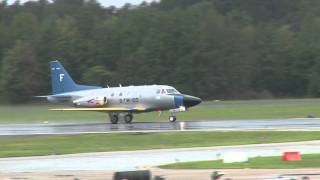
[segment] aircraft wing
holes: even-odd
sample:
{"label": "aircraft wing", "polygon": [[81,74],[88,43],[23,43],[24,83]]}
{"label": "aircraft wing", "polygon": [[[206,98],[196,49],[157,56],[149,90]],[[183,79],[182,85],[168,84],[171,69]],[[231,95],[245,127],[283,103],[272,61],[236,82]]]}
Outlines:
{"label": "aircraft wing", "polygon": [[116,111],[123,112],[142,112],[146,110],[147,109],[139,107],[137,108],[125,108],[119,107],[121,108],[68,108],[54,109],[50,109],[48,110],[55,111],[96,111],[113,112],[118,112]]}

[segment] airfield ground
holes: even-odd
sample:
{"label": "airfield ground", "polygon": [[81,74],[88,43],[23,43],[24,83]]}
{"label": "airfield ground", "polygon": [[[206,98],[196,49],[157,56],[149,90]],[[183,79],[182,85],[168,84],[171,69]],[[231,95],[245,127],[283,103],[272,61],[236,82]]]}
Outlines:
{"label": "airfield ground", "polygon": [[[44,135],[14,136],[0,136],[0,157],[9,157],[43,155],[50,155],[92,152],[120,151],[129,150],[156,149],[192,147],[201,147],[265,143],[319,140],[320,135],[320,131],[254,131],[246,132],[242,131],[224,132],[175,132],[102,134],[64,135]],[[277,100],[224,101],[215,101],[205,102],[187,112],[178,114],[178,119],[184,121],[244,119],[242,120],[269,119],[303,118],[309,115],[320,117],[320,99],[279,99]],[[49,111],[46,109],[56,108],[56,105],[50,105],[46,104],[32,104],[13,106],[0,106],[0,124],[31,123],[103,123],[108,122],[106,113],[82,112],[55,112]],[[64,172],[45,172],[41,173],[36,171],[32,173],[0,173],[0,178],[20,178],[29,176],[33,179],[53,179],[57,178],[62,179],[69,179],[73,177],[83,177],[89,179],[104,179],[112,176],[112,172],[88,172],[84,171],[74,172],[70,171]],[[180,179],[183,177],[195,177],[192,179],[207,179],[214,169],[206,170],[166,170],[154,169],[156,175],[166,174],[167,179]],[[241,179],[254,179],[259,175],[278,175],[282,173],[292,173],[292,170],[247,170],[224,170],[229,172],[230,177],[245,177]],[[140,122],[153,120],[159,122],[167,121],[168,113],[163,112],[160,117],[155,111],[154,113],[139,114],[135,116],[135,121]],[[319,167],[315,157],[311,158],[304,155],[303,159],[310,160],[310,164],[315,166],[297,166],[300,167]],[[320,171],[320,169],[300,169],[293,172],[313,173]],[[206,162],[201,162],[195,165],[200,168],[205,168]],[[263,164],[271,159],[256,159]],[[204,178],[197,178],[198,175]]]}
{"label": "airfield ground", "polygon": [[[291,118],[301,118],[312,115],[320,117],[320,99],[278,99],[274,100],[258,100],[236,101],[214,101],[204,102],[198,106],[191,108],[188,112],[178,113],[177,116],[179,120],[187,121],[190,120],[214,120],[237,119],[244,119],[248,120],[253,119],[268,119]],[[0,106],[0,123],[6,124],[7,123],[85,123],[109,122],[106,114],[97,112],[64,112],[48,111],[48,109],[60,107],[60,106],[44,103],[42,104],[35,104],[17,105],[13,106],[9,105],[4,105]],[[135,115],[135,122],[148,121],[168,121],[167,119],[169,115],[167,112],[163,112],[160,117],[158,112],[153,112],[149,113],[146,113]]]}

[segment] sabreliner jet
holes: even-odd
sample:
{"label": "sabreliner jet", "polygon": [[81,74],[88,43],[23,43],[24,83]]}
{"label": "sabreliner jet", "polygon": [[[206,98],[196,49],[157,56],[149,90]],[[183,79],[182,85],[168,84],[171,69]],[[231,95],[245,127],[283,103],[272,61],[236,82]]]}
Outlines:
{"label": "sabreliner jet", "polygon": [[96,86],[88,86],[76,84],[68,73],[64,68],[59,61],[50,61],[51,69],[52,91],[53,95],[45,96],[38,96],[41,97],[46,97],[49,102],[60,103],[66,103],[73,106],[73,108],[55,109],[50,109],[57,111],[99,111],[108,113],[111,123],[117,124],[119,119],[119,114],[123,114],[124,119],[126,123],[131,123],[133,119],[133,114],[145,112],[170,110],[171,114],[169,118],[169,122],[175,122],[176,118],[175,113],[185,111],[190,107],[194,106],[200,103],[201,99],[197,97],[182,94],[172,87],[165,85],[153,85],[117,87],[112,87],[104,88]]}

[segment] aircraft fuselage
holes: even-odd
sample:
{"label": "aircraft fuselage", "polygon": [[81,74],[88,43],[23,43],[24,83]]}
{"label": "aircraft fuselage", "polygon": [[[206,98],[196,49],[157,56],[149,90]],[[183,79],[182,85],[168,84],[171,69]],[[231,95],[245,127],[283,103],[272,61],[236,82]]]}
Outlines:
{"label": "aircraft fuselage", "polygon": [[[198,98],[181,94],[172,87],[163,85],[148,85],[144,86],[137,86],[117,87],[97,89],[77,91],[59,94],[57,99],[53,96],[48,97],[49,102],[62,103],[67,103],[76,107],[103,107],[116,108],[120,107],[124,108],[133,109],[137,107],[143,108],[147,111],[169,110],[178,108],[182,106],[186,106],[189,107],[197,104],[202,101]],[[105,98],[106,102],[100,104],[96,104],[95,99],[100,99]],[[194,104],[186,104],[186,98],[190,99],[189,100],[193,98]],[[80,102],[79,101],[77,105],[77,100],[82,99],[82,97],[84,102]],[[173,91],[173,93],[168,93],[166,90]],[[66,99],[60,97],[68,97],[72,97],[67,99]]]}

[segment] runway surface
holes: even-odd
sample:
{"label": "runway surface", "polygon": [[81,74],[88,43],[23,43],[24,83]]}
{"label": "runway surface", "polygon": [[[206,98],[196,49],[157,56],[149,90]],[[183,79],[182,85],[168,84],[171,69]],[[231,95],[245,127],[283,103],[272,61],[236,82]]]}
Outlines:
{"label": "runway surface", "polygon": [[[302,179],[306,176],[313,180],[320,179],[319,168],[304,168],[302,169],[228,169],[218,170],[218,172],[225,174],[219,179],[246,180],[277,180]],[[109,180],[113,179],[114,171],[108,171],[105,170],[101,171],[65,171],[43,172],[12,172],[0,173],[0,179],[9,180],[73,180],[78,179],[85,180]],[[153,177],[158,176],[162,177],[166,180],[210,180],[214,169],[195,170],[180,170],[168,170],[164,169],[152,168],[151,171]]]}
{"label": "runway surface", "polygon": [[0,158],[0,172],[32,172],[65,171],[71,171],[86,170],[90,171],[109,170],[132,170],[152,167],[164,164],[180,162],[221,159],[225,153],[236,152],[245,152],[248,157],[267,156],[281,156],[284,151],[298,151],[303,154],[316,153],[320,153],[320,141],[307,141],[305,142],[277,143],[269,144],[240,145],[234,146],[209,147],[201,148],[182,148],[174,149],[152,150],[109,152],[91,153],[87,153],[67,155],[38,156],[32,157],[10,158]]}
{"label": "runway surface", "polygon": [[150,132],[173,131],[235,131],[258,130],[320,130],[320,118],[303,118],[299,119],[257,120],[225,120],[181,122],[172,123],[166,122],[140,122],[129,124],[111,124],[107,123],[91,124],[0,124],[0,135],[29,135],[62,134],[75,134],[98,133],[106,133],[129,132]]}

